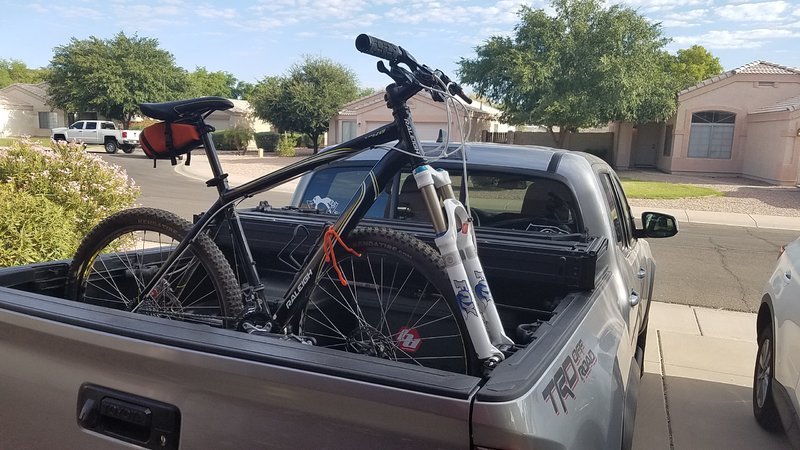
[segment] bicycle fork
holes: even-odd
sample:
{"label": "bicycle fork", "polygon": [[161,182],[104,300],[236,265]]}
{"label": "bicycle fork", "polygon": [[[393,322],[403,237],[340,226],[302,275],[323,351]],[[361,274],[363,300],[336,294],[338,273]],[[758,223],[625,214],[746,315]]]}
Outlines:
{"label": "bicycle fork", "polygon": [[458,306],[464,318],[471,341],[479,359],[484,360],[490,367],[503,360],[505,355],[497,347],[506,347],[515,344],[504,332],[501,321],[480,261],[477,254],[475,235],[470,216],[462,204],[455,198],[449,174],[443,170],[436,171],[427,165],[421,165],[414,170],[415,181],[422,194],[437,235],[434,241],[442,256],[455,293]]}

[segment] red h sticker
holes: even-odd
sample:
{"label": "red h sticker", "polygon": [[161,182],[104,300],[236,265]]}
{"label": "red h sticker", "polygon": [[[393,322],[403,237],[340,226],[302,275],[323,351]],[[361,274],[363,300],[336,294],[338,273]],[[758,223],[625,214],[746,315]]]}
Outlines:
{"label": "red h sticker", "polygon": [[397,335],[396,340],[398,347],[405,352],[410,353],[414,353],[418,350],[421,343],[421,339],[418,331],[414,328],[402,327]]}

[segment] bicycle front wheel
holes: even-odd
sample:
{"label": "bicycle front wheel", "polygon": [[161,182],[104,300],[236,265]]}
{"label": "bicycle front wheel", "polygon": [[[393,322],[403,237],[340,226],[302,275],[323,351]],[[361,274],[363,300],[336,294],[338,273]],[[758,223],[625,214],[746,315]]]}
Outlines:
{"label": "bicycle front wheel", "polygon": [[343,250],[341,246],[336,247],[337,262],[348,285],[343,286],[333,266],[328,264],[321,273],[317,284],[309,295],[307,305],[300,321],[300,334],[315,338],[319,346],[367,355],[459,373],[471,374],[478,366],[476,357],[440,255],[430,247],[412,236],[389,229],[377,228],[357,228],[347,239],[347,244],[362,255],[358,257]]}
{"label": "bicycle front wheel", "polygon": [[188,247],[146,297],[142,292],[192,226],[189,222],[169,212],[151,208],[134,208],[111,215],[92,229],[79,246],[68,273],[68,298],[87,303],[161,317],[229,328],[233,326],[237,315],[243,307],[240,287],[225,257],[209,237],[202,232]]}

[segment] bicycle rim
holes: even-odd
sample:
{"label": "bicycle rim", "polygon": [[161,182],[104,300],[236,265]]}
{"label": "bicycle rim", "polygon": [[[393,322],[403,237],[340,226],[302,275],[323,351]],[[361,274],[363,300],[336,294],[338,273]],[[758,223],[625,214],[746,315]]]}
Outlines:
{"label": "bicycle rim", "polygon": [[[125,225],[119,223],[132,221],[111,219],[109,223],[101,223],[96,231],[99,236],[88,235],[84,243],[92,243],[88,248],[82,244],[71,268],[75,281],[74,298],[85,303],[165,318],[201,323],[219,327],[232,326],[236,300],[242,301],[230,284],[235,282],[234,276],[218,266],[224,263],[224,258],[208,239],[193,242],[168,270],[147,296],[143,291],[173,252],[181,237],[182,231],[176,233],[174,229],[184,224],[169,223],[165,226],[153,225],[142,226],[139,221]],[[112,233],[105,233],[105,229],[113,229]],[[142,215],[132,215],[141,220]]]}
{"label": "bicycle rim", "polygon": [[301,331],[303,335],[315,338],[319,346],[459,373],[470,373],[472,362],[472,353],[460,313],[453,309],[452,295],[442,269],[427,254],[425,261],[430,264],[422,264],[418,255],[409,256],[409,248],[396,248],[397,241],[387,245],[384,234],[383,240],[360,239],[353,243],[354,248],[362,254],[360,258],[340,251],[338,261],[347,286],[343,286],[334,268],[329,265],[324,269],[314,289],[309,296],[304,315],[301,320]]}

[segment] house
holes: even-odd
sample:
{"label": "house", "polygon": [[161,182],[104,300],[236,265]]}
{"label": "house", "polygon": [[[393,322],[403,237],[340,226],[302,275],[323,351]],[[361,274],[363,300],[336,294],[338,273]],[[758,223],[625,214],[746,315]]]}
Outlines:
{"label": "house", "polygon": [[214,111],[210,116],[206,118],[206,123],[213,126],[218,131],[226,130],[237,125],[251,125],[255,132],[264,132],[271,131],[271,126],[269,123],[257,118],[249,102],[245,100],[233,99],[228,99],[234,104],[233,108],[222,111]]}
{"label": "house", "polygon": [[[384,92],[380,91],[347,104],[331,119],[328,132],[329,144],[338,144],[375,129],[385,124],[393,121],[392,111],[386,107]],[[448,115],[445,103],[435,102],[426,91],[410,99],[407,103],[411,111],[416,131],[421,140],[434,140],[438,137],[440,129],[448,132]],[[476,101],[469,105],[457,106],[459,117],[467,116],[470,130],[465,124],[464,134],[471,140],[479,140],[482,130],[501,132],[509,131],[509,127],[499,122],[500,111],[484,103]],[[460,133],[456,122],[454,108],[451,108],[451,124],[449,128],[452,140],[461,140]]]}
{"label": "house", "polygon": [[614,164],[619,168],[650,166],[669,173],[726,174],[756,179],[775,184],[792,185],[800,182],[800,70],[764,61],[756,61],[706,80],[679,93],[677,113],[667,123],[616,124]]}
{"label": "house", "polygon": [[67,116],[62,110],[53,110],[47,103],[47,83],[32,84],[14,83],[0,90],[0,136],[49,136],[51,128],[67,125]]}

